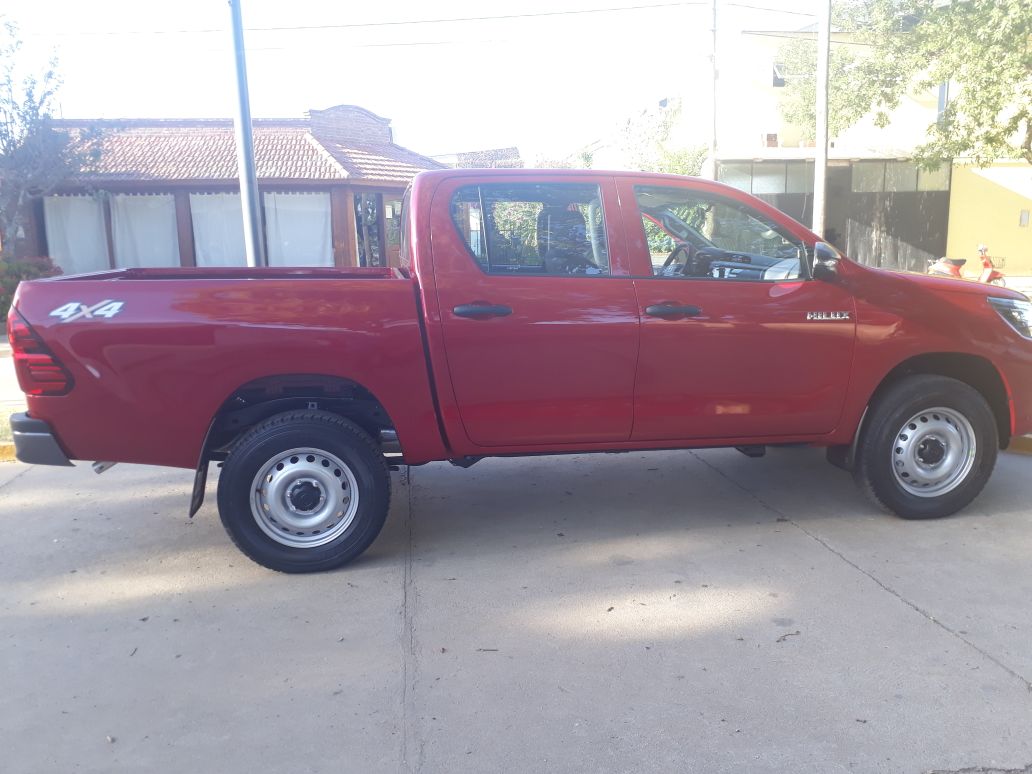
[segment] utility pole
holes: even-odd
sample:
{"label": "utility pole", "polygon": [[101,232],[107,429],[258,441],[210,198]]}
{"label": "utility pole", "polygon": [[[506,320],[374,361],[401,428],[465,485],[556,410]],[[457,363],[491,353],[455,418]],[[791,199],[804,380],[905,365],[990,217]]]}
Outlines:
{"label": "utility pole", "polygon": [[241,8],[241,0],[229,0],[231,15],[237,86],[237,105],[235,124],[239,179],[243,217],[245,251],[248,266],[266,266],[267,262],[263,230],[261,220],[261,210],[254,158],[253,131],[250,111]]}
{"label": "utility pole", "polygon": [[712,0],[711,55],[712,97],[712,117],[709,150],[709,157],[712,168],[711,173],[713,179],[717,180],[717,114],[718,92],[717,45],[717,0]]}
{"label": "utility pole", "polygon": [[816,133],[815,170],[812,230],[823,238],[825,227],[826,205],[826,188],[829,138],[828,133],[828,120],[829,116],[828,103],[830,44],[831,22],[831,0],[817,0],[819,5],[818,14],[816,83]]}

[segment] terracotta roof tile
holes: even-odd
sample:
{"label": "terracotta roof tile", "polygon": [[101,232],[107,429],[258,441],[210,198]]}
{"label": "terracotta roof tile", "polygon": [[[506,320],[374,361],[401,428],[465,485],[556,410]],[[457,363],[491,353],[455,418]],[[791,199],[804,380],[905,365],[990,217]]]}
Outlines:
{"label": "terracotta roof tile", "polygon": [[[139,120],[119,121],[56,121],[57,126],[75,133],[90,125],[101,132],[101,153],[96,166],[77,177],[82,183],[141,181],[237,180],[236,143],[232,123],[225,120]],[[389,142],[372,143],[322,138],[312,133],[308,121],[303,119],[259,119],[254,122],[255,164],[259,179],[329,182],[348,180],[364,180],[405,184],[419,171],[441,168],[439,163]]]}
{"label": "terracotta roof tile", "polygon": [[443,168],[438,162],[391,143],[382,143],[366,145],[336,143],[323,138],[320,142],[334,159],[342,166],[350,178],[378,181],[408,181],[420,171]]}

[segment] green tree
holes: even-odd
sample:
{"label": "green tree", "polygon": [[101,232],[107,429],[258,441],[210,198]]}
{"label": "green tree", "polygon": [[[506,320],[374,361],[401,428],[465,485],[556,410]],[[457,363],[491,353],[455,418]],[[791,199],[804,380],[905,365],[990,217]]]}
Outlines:
{"label": "green tree", "polygon": [[[875,63],[853,44],[832,44],[829,63],[829,136],[833,139],[857,122],[862,116],[869,112],[881,92],[871,76],[875,70]],[[816,114],[816,67],[817,51],[816,42],[812,37],[794,39],[779,49],[779,69],[786,82],[779,108],[785,120],[799,128],[803,141],[815,142]],[[883,117],[877,118],[882,125],[887,120]]]}
{"label": "green tree", "polygon": [[[830,109],[840,129],[850,125],[871,109],[882,126],[910,88],[924,89],[948,82],[955,84],[947,107],[940,119],[929,127],[927,141],[916,150],[919,162],[932,167],[944,160],[966,155],[984,167],[998,158],[1020,157],[1032,164],[1032,3],[1024,0],[847,0],[837,8],[837,22],[854,31],[855,41],[863,45],[852,53],[843,51],[844,46],[833,46]],[[814,111],[799,107],[785,117],[804,126],[812,124]],[[804,89],[805,80],[788,86],[793,95]]]}
{"label": "green tree", "polygon": [[644,171],[688,175],[699,175],[708,150],[705,146],[686,147],[676,139],[676,130],[682,119],[682,101],[678,99],[669,99],[660,104],[658,108],[647,110],[640,115],[628,121],[623,128],[619,142],[634,168]]}
{"label": "green tree", "polygon": [[18,56],[22,46],[16,26],[8,21],[0,24],[0,259],[11,259],[14,255],[16,242],[22,230],[29,202],[50,192],[59,184],[97,159],[99,152],[99,137],[94,133],[87,132],[76,137],[54,129],[51,124],[52,103],[61,82],[53,59],[39,75],[21,75],[18,66]]}

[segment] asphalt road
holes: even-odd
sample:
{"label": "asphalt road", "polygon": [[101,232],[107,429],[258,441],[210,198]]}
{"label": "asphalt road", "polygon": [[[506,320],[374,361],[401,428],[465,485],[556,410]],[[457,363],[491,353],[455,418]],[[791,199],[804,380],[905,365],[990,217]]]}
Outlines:
{"label": "asphalt road", "polygon": [[346,570],[315,576],[281,576],[253,565],[230,545],[210,501],[194,521],[185,518],[191,473],[121,465],[99,477],[88,470],[0,465],[0,748],[5,772],[758,772],[887,772],[1022,769],[1032,763],[1032,518],[1029,503],[1032,458],[1004,455],[983,497],[963,515],[935,522],[906,522],[873,511],[846,475],[826,465],[815,450],[777,450],[758,461],[724,450],[485,461],[466,471],[438,464],[396,474],[394,506],[385,531],[367,555]]}

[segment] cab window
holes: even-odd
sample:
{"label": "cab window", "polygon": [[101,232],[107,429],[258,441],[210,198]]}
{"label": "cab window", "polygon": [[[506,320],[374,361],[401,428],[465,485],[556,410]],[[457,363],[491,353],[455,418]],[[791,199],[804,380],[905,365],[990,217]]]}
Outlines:
{"label": "cab window", "polygon": [[600,189],[596,184],[531,183],[527,184],[490,184],[467,186],[458,189],[452,198],[451,211],[452,220],[480,268],[490,274],[543,274],[565,276],[605,276],[610,274],[610,259]]}
{"label": "cab window", "polygon": [[680,188],[635,186],[635,194],[649,250],[654,276],[675,279],[704,279],[770,281],[797,279],[802,276],[802,262],[805,258],[805,246],[801,241],[761,214],[742,204],[705,193]]}

